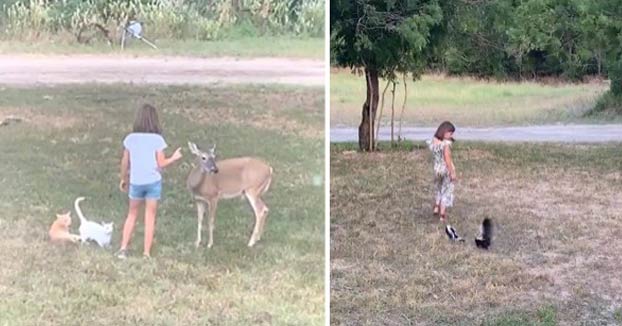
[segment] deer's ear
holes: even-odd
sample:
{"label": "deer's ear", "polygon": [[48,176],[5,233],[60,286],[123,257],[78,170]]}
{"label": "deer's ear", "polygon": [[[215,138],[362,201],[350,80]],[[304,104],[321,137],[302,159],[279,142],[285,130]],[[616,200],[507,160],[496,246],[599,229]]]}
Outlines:
{"label": "deer's ear", "polygon": [[196,154],[198,153],[198,149],[196,145],[196,144],[193,143],[189,141],[188,144],[189,150],[190,148],[191,153]]}

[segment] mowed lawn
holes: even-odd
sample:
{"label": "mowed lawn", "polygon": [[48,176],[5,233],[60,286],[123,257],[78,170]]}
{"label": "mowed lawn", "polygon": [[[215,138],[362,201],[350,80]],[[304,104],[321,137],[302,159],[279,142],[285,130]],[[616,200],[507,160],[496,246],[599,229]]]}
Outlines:
{"label": "mowed lawn", "polygon": [[167,55],[172,56],[221,57],[280,57],[316,59],[320,60],[324,58],[324,38],[277,36],[267,37],[246,37],[208,41],[162,39],[154,41],[159,49],[154,49],[138,40],[130,40],[123,51],[118,44],[111,46],[104,42],[95,42],[91,44],[77,44],[73,38],[65,40],[41,40],[34,42],[7,40],[0,41],[0,54],[95,54],[155,56]]}
{"label": "mowed lawn", "polygon": [[[27,89],[0,87],[0,121],[10,116],[22,118],[23,122],[0,127],[0,291],[0,325],[324,325],[324,189],[323,92],[322,88],[228,87],[213,88],[82,85]],[[184,147],[182,161],[165,170],[163,194],[156,229],[156,237],[151,260],[142,260],[143,226],[141,217],[126,262],[112,256],[120,241],[120,233],[127,209],[127,195],[118,190],[118,170],[123,137],[131,130],[135,109],[147,101],[158,108],[170,154],[178,146]],[[246,200],[233,199],[219,201],[213,248],[194,248],[197,224],[195,207],[184,183],[195,161],[186,146],[188,139],[204,147],[215,142],[219,159],[241,156],[260,156],[274,168],[273,184],[264,199],[270,209],[264,236],[254,248],[246,247],[255,220]],[[73,209],[73,202],[78,195],[88,198],[81,205],[86,216],[97,221],[114,221],[113,248],[106,250],[91,246],[59,246],[48,243],[47,231],[56,213]],[[79,221],[74,211],[72,231],[77,232]]]}
{"label": "mowed lawn", "polygon": [[[458,171],[455,206],[448,215],[449,221],[467,241],[463,243],[450,243],[432,210],[433,200],[430,152],[421,144],[410,144],[408,149],[383,151],[371,154],[354,153],[352,144],[332,145],[331,150],[331,323],[336,325],[622,325],[622,283],[620,279],[622,243],[621,233],[622,191],[621,144],[589,145],[488,144],[473,142],[459,142],[454,145],[453,157]],[[477,249],[473,241],[485,216],[492,218],[496,226],[494,242],[489,251]]]}
{"label": "mowed lawn", "polygon": [[[407,101],[404,113],[403,124],[407,126],[436,126],[445,120],[450,120],[460,126],[482,127],[504,125],[522,125],[556,123],[560,122],[569,123],[581,122],[588,123],[611,122],[611,117],[583,117],[593,107],[597,99],[609,86],[604,83],[595,82],[582,84],[558,84],[554,85],[531,82],[505,82],[485,81],[468,78],[455,78],[436,75],[425,75],[417,82],[407,81]],[[360,123],[362,105],[365,100],[366,86],[364,76],[356,75],[344,70],[332,69],[331,74],[331,107],[330,111],[331,127],[343,126],[354,127]],[[396,88],[395,104],[395,119],[397,124],[404,99],[404,87],[401,79]],[[382,125],[390,124],[391,100],[391,86],[385,95]],[[386,85],[386,81],[380,81],[380,96]]]}

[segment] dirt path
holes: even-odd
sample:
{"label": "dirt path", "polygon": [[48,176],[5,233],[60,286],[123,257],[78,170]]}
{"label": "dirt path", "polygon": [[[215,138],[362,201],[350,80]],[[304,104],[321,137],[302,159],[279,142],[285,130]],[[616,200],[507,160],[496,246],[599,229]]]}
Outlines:
{"label": "dirt path", "polygon": [[[458,128],[455,137],[460,140],[496,141],[507,142],[584,142],[588,143],[609,142],[613,141],[618,142],[622,142],[622,124],[607,124],[605,125],[554,125],[511,127],[469,128],[468,127]],[[330,133],[330,142],[343,142],[358,141],[358,130],[355,128],[331,128]],[[410,127],[406,128],[402,128],[402,134],[406,139],[419,141],[429,139],[434,133],[436,129],[427,127],[415,128]],[[380,140],[390,140],[390,128],[380,128]],[[395,138],[397,138],[397,127],[395,130]]]}
{"label": "dirt path", "polygon": [[86,83],[90,82],[109,83],[117,83],[198,84],[218,84],[271,83],[319,86],[324,85],[324,62],[316,60],[273,58],[240,59],[232,58],[151,57],[134,57],[83,55],[0,55],[0,84],[24,85]]}

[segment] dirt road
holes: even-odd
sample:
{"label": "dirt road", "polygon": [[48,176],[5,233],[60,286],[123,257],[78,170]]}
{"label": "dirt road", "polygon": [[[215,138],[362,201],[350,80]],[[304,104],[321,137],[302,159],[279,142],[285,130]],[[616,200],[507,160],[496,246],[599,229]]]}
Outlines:
{"label": "dirt road", "polygon": [[86,83],[90,82],[107,83],[127,83],[188,84],[248,84],[270,83],[319,86],[324,85],[324,62],[316,60],[272,58],[243,59],[231,58],[154,57],[107,56],[89,55],[0,55],[0,84],[23,85]]}
{"label": "dirt road", "polygon": [[[622,125],[618,124],[607,124],[603,125],[551,125],[535,126],[478,128],[458,127],[455,135],[456,139],[463,140],[493,141],[508,142],[579,142],[581,143],[622,142]],[[330,133],[330,142],[349,142],[358,140],[358,130],[355,128],[331,128]],[[415,128],[410,127],[406,128],[402,128],[402,134],[405,139],[419,141],[431,138],[436,129],[427,127]],[[390,140],[390,128],[380,128],[380,140]],[[397,127],[395,130],[395,137],[397,140]]]}

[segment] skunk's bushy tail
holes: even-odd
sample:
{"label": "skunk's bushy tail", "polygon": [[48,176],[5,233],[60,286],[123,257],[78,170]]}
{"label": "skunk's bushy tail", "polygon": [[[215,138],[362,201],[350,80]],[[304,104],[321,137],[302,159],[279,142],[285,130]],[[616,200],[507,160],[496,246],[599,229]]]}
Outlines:
{"label": "skunk's bushy tail", "polygon": [[493,232],[493,227],[492,220],[489,218],[485,218],[482,223],[480,235],[475,239],[476,246],[483,249],[488,249],[491,244],[492,240]]}
{"label": "skunk's bushy tail", "polygon": [[492,240],[493,228],[492,222],[490,218],[486,218],[483,220],[482,227],[483,231],[482,233],[482,237],[485,239]]}

